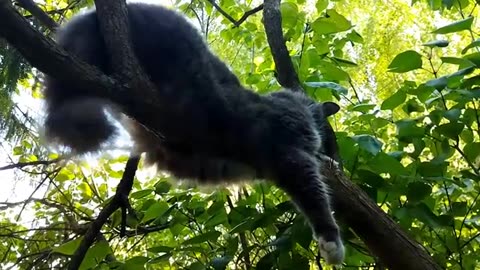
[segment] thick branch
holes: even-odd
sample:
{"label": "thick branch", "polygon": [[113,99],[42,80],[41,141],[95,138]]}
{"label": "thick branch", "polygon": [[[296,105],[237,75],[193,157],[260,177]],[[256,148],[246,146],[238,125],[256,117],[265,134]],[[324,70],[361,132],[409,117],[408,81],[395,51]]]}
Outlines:
{"label": "thick branch", "polygon": [[112,1],[96,0],[95,2],[97,15],[101,31],[108,51],[111,59],[110,64],[116,75],[122,82],[128,83],[133,86],[138,95],[142,95],[150,97],[156,96],[155,87],[149,80],[143,71],[135,54],[132,48],[132,44],[129,31],[129,27],[127,6],[125,0],[117,1]]}
{"label": "thick branch", "polygon": [[[151,115],[162,114],[169,111],[170,105],[157,98],[157,95],[142,95],[141,92],[155,91],[153,87],[145,87],[141,76],[139,77],[130,84],[124,82],[120,83],[116,80],[107,76],[101,72],[95,67],[87,64],[77,58],[70,55],[64,50],[56,45],[53,41],[44,36],[30,25],[12,6],[10,0],[0,0],[0,17],[3,21],[0,25],[0,34],[8,43],[14,47],[34,66],[44,73],[60,80],[68,81],[78,86],[86,95],[108,99],[117,104],[121,107],[122,112],[130,116],[151,129],[157,129],[159,124],[158,119],[150,117]],[[169,130],[163,129],[164,133]],[[150,97],[148,99],[144,98],[146,96]]]}
{"label": "thick branch", "polygon": [[93,243],[99,234],[101,229],[111,215],[118,209],[124,206],[124,203],[129,194],[132,189],[134,178],[140,158],[137,156],[131,156],[127,161],[123,176],[117,188],[114,196],[108,205],[100,212],[98,216],[90,225],[83,239],[72,258],[68,267],[69,270],[75,270],[79,268],[89,248]]}
{"label": "thick branch", "polygon": [[280,0],[265,0],[264,3],[263,14],[264,26],[267,38],[275,64],[278,75],[277,74],[277,79],[280,85],[293,91],[303,91],[302,87],[297,74],[295,70],[283,37],[281,16],[280,9]]}
{"label": "thick branch", "polygon": [[35,3],[33,0],[16,0],[19,6],[30,12],[33,16],[33,17],[37,19],[51,31],[55,31],[58,26],[58,24],[44,11],[37,5]]}
{"label": "thick branch", "polygon": [[351,182],[333,162],[323,162],[322,172],[328,180],[333,193],[334,208],[340,219],[351,227],[355,232],[364,242],[372,253],[379,258],[384,265],[393,270],[432,270],[441,269],[428,254],[424,247],[413,240],[398,226],[396,222],[376,205],[368,196],[364,191]]}

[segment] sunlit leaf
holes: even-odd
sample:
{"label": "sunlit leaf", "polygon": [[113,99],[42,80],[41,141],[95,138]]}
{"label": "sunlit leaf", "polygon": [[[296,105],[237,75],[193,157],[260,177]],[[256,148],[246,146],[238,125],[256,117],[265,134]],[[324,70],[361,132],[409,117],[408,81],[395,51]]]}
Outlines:
{"label": "sunlit leaf", "polygon": [[394,58],[388,67],[388,71],[391,72],[399,73],[403,73],[417,69],[421,68],[422,66],[422,58],[420,54],[415,51],[411,50],[409,50],[402,53],[401,53]]}
{"label": "sunlit leaf", "polygon": [[329,34],[341,32],[348,30],[352,27],[351,23],[343,16],[338,13],[334,9],[330,9],[326,11],[326,17],[321,17],[316,20],[312,23],[312,27],[317,34]]}
{"label": "sunlit leaf", "polygon": [[423,44],[423,46],[432,47],[430,48],[437,47],[447,47],[449,45],[449,41],[445,40],[434,40]]}
{"label": "sunlit leaf", "polygon": [[436,29],[433,33],[438,34],[444,34],[462,31],[463,30],[467,30],[471,28],[472,23],[474,19],[474,17],[469,17],[467,18]]}

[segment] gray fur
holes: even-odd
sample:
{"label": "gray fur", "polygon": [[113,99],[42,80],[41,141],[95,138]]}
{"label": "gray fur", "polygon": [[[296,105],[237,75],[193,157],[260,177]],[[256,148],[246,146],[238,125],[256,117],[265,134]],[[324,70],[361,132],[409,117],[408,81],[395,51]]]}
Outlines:
{"label": "gray fur", "polygon": [[[306,215],[317,238],[323,255],[329,263],[341,263],[343,259],[343,248],[338,227],[332,215],[326,184],[319,171],[320,165],[319,153],[324,153],[338,160],[335,137],[326,117],[338,112],[338,105],[331,103],[316,103],[301,93],[295,93],[285,90],[262,96],[242,87],[237,78],[218,57],[212,53],[197,30],[180,14],[160,6],[132,3],[128,5],[131,38],[138,59],[158,90],[158,97],[172,105],[168,115],[152,115],[163,138],[153,135],[132,119],[121,119],[135,141],[138,150],[146,153],[148,161],[178,177],[207,182],[231,181],[248,178],[263,178],[273,181],[287,192],[301,211]],[[101,144],[115,136],[115,130],[104,114],[102,108],[112,109],[113,103],[90,96],[70,83],[47,77],[45,92],[47,106],[46,133],[52,139],[71,148],[76,154],[98,150]],[[109,61],[94,11],[75,18],[60,29],[57,42],[69,52],[110,74]]]}

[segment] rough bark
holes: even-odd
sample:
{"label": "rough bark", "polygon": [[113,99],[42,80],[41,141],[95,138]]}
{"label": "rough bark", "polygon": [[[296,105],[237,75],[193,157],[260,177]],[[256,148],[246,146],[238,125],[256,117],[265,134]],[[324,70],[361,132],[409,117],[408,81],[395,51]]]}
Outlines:
{"label": "rough bark", "polygon": [[289,56],[289,52],[286,46],[282,30],[281,23],[282,21],[279,8],[281,1],[267,0],[264,1],[263,20],[268,43],[274,60],[277,73],[277,80],[282,86],[293,91],[303,91],[300,81]]}
{"label": "rough bark", "polygon": [[133,50],[129,32],[129,27],[127,6],[125,0],[116,1],[100,0],[95,1],[97,15],[100,27],[111,61],[111,67],[119,81],[131,85],[137,94],[152,97],[156,97],[155,88],[146,75],[138,61]]}
{"label": "rough bark", "polygon": [[366,193],[348,179],[342,171],[331,162],[325,162],[322,171],[328,179],[334,200],[334,209],[340,221],[348,225],[365,243],[373,255],[379,258],[384,265],[393,270],[427,270],[442,269],[439,265],[435,263],[424,247],[412,239],[400,228],[396,222],[374,203]]}

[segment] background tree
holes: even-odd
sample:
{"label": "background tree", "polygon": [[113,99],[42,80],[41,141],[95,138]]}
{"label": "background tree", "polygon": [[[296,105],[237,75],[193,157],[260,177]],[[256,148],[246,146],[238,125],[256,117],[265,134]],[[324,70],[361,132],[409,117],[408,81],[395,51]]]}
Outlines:
{"label": "background tree", "polygon": [[[479,240],[479,193],[480,135],[478,75],[479,55],[474,22],[479,10],[475,1],[416,1],[410,6],[401,1],[319,1],[283,1],[280,6],[284,37],[300,81],[309,95],[319,100],[341,100],[343,112],[334,121],[346,172],[351,181],[363,189],[370,198],[365,200],[348,181],[332,182],[335,195],[353,195],[336,198],[339,215],[350,211],[351,215],[344,215],[344,238],[347,243],[346,266],[353,268],[409,268],[395,263],[393,256],[424,269],[430,258],[415,258],[417,247],[413,246],[402,254],[379,248],[390,240],[405,239],[402,247],[410,244],[381,213],[387,213],[414,239],[424,246],[442,269],[476,269],[478,262]],[[171,186],[168,175],[153,177],[140,169],[129,198],[131,210],[125,219],[121,210],[130,206],[118,198],[118,208],[109,219],[82,261],[81,269],[115,267],[147,269],[271,269],[312,268],[321,264],[311,233],[302,216],[297,214],[282,191],[266,183],[209,190],[188,186]],[[28,192],[1,203],[0,224],[0,264],[2,268],[39,269],[64,268],[86,235],[115,197],[117,180],[134,179],[123,171],[128,153],[119,150],[125,141],[115,142],[105,155],[87,160],[65,160],[60,150],[45,149],[37,134],[38,108],[40,73],[21,57],[21,53],[39,70],[59,63],[52,61],[34,61],[56,56],[47,54],[52,44],[33,42],[34,32],[13,32],[24,25],[7,25],[10,0],[0,0],[1,17],[0,34],[11,43],[0,42],[1,85],[2,115],[2,123],[19,123],[3,126],[5,139],[3,156],[12,163],[0,169],[10,172],[5,179],[27,181],[34,187]],[[222,1],[180,1],[172,5],[192,17],[217,53],[234,68],[244,84],[262,93],[278,90],[283,74],[278,73],[271,54],[275,47],[268,43],[262,24],[263,14],[261,3]],[[16,1],[16,8],[31,25],[48,36],[55,30],[56,22],[61,22],[93,1],[49,1],[42,5],[27,1]],[[71,62],[72,68],[58,71],[73,77],[78,63]],[[378,208],[367,208],[372,200],[385,212],[377,213]],[[363,209],[369,209],[365,215],[354,215]],[[92,80],[105,87],[110,82]],[[14,50],[12,40],[21,40]]]}

